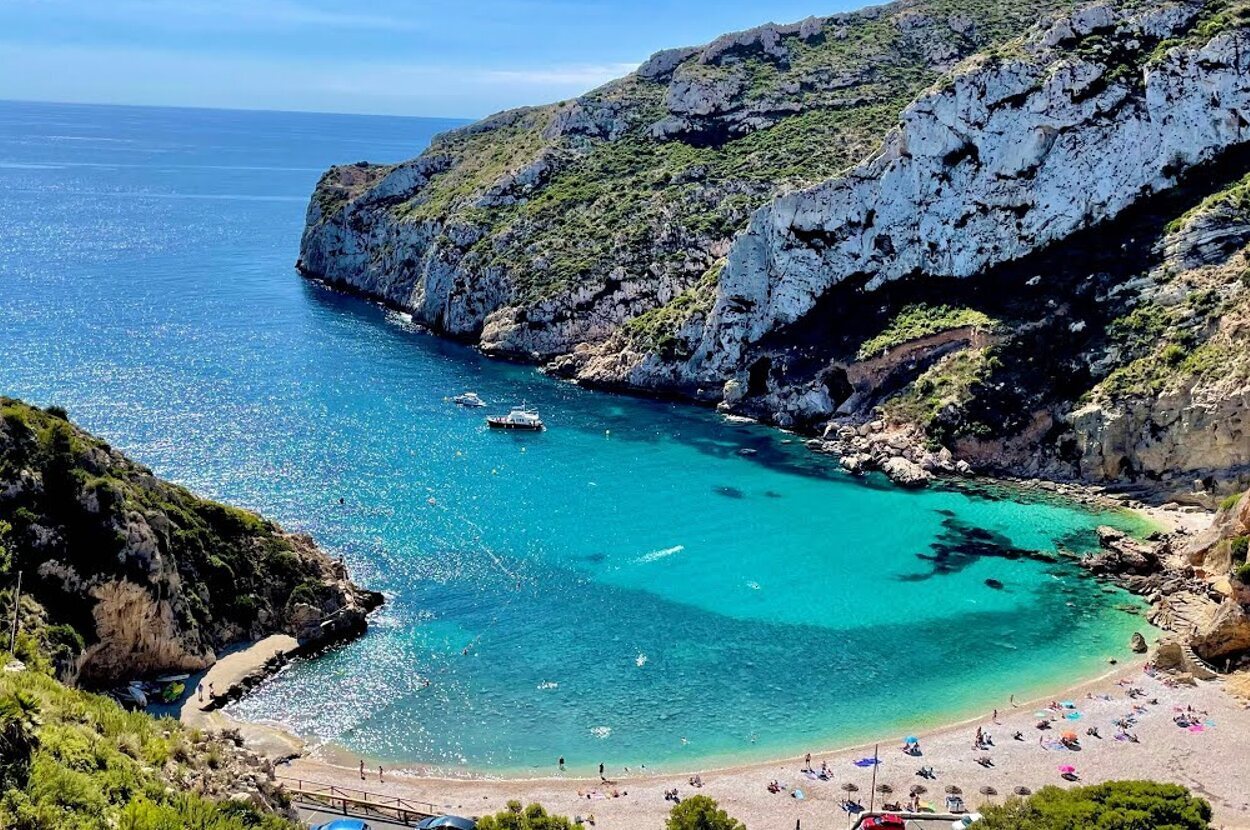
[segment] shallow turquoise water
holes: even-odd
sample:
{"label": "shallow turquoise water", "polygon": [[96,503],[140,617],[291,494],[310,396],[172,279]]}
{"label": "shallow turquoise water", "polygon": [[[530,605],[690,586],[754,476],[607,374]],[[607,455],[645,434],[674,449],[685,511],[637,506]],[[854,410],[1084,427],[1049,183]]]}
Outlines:
{"label": "shallow turquoise water", "polygon": [[[848,477],[779,432],[726,423],[709,411],[584,391],[422,334],[397,315],[304,282],[292,270],[307,195],[324,165],[361,158],[398,159],[414,154],[444,122],[323,116],[0,104],[0,392],[67,406],[73,416],[163,474],[208,494],[260,510],[345,555],[361,583],[386,591],[391,600],[366,638],[316,662],[298,665],[235,709],[240,716],[278,720],[304,733],[386,761],[499,772],[550,771],[561,754],[579,772],[598,764],[685,767],[832,745],[994,705],[1012,694],[1098,671],[1109,655],[1123,655],[1138,618],[1113,609],[1126,598],[1106,593],[1068,567],[1009,557],[1014,549],[1088,548],[1095,524],[1127,519],[955,490],[911,493]],[[543,435],[489,434],[478,412],[457,409],[443,398],[473,388],[498,408],[523,399],[540,408],[552,428]],[[1002,592],[983,585],[990,576],[1007,584]]]}

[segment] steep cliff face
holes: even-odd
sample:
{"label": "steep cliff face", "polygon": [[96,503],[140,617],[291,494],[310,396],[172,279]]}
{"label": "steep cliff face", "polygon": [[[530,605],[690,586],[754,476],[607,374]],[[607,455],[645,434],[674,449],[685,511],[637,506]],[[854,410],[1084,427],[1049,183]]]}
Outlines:
{"label": "steep cliff face", "polygon": [[1045,12],[1065,5],[1059,0],[1033,0],[1012,4],[977,0],[907,0],[878,8],[727,35],[704,47],[669,50],[655,55],[631,75],[573,101],[507,112],[437,138],[420,158],[391,167],[348,164],[325,174],[310,204],[299,264],[305,273],[368,292],[411,310],[419,320],[445,333],[477,341],[488,351],[550,358],[601,341],[644,312],[691,295],[710,296],[717,264],[751,212],[778,190],[822,181],[868,154],[882,139],[909,100],[965,57],[1008,40]]}
{"label": "steep cliff face", "polygon": [[[1133,483],[1173,496],[1220,492],[1239,485],[1250,471],[1245,350],[1245,182],[1220,190],[1229,176],[1245,169],[1250,77],[1241,11],[1196,3],[1094,4],[1044,23],[1007,48],[966,61],[950,79],[910,106],[878,155],[832,181],[775,197],[735,240],[709,300],[648,315],[668,327],[667,349],[648,349],[627,331],[600,349],[584,349],[553,364],[562,374],[597,383],[678,390],[775,423],[823,431],[856,470],[896,458],[950,472],[960,459],[983,471]],[[869,421],[880,425],[866,436],[847,428]],[[868,356],[864,347],[880,340],[886,348]],[[1169,220],[1200,200],[1181,220]]]}
{"label": "steep cliff face", "polygon": [[355,588],[340,565],[329,560],[308,537],[289,534],[252,513],[202,499],[162,480],[68,422],[62,413],[42,410],[0,397],[0,562],[7,582],[21,569],[25,593],[41,606],[23,615],[30,636],[56,641],[43,644],[58,656],[62,673],[91,684],[171,670],[197,670],[211,664],[222,646],[284,630],[312,644],[363,630],[365,615],[380,598]]}
{"label": "steep cliff face", "polygon": [[[1239,31],[1153,53],[1166,40],[1188,34],[1200,11],[1200,4],[1164,3],[1140,11],[1099,4],[1058,20],[1004,55],[984,57],[954,76],[952,83],[912,104],[879,155],[836,180],[779,197],[758,213],[735,243],[717,288],[717,298],[688,369],[693,377],[711,382],[739,371],[750,348],[771,332],[800,320],[836,284],[856,279],[867,292],[901,278],[965,278],[1022,257],[1115,216],[1144,197],[1176,186],[1178,175],[1249,139],[1247,112],[1250,96],[1248,41]],[[1110,45],[1096,57],[1083,54],[1092,37]]]}
{"label": "steep cliff face", "polygon": [[[706,47],[659,53],[632,75],[573,102],[505,113],[439,139],[422,158],[387,169],[360,165],[331,169],[314,195],[300,260],[303,270],[406,306],[434,328],[476,341],[487,351],[529,356],[557,374],[591,384],[680,394],[779,424],[829,435],[881,421],[872,435],[907,434],[981,470],[1138,483],[1167,490],[1226,488],[1246,472],[1244,366],[1234,357],[1245,341],[1241,248],[1250,240],[1238,199],[1218,195],[1250,167],[1250,13],[1244,0],[1103,1],[1087,3],[953,4],[919,1],[729,35]],[[1160,337],[1149,343],[1134,329],[1148,318]]]}

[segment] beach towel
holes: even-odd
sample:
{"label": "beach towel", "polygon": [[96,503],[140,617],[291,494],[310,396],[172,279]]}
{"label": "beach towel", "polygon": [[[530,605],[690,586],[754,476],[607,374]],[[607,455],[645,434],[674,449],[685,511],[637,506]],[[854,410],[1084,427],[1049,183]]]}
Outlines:
{"label": "beach towel", "polygon": [[853,762],[855,766],[865,768],[880,764],[880,759],[876,758],[861,758]]}

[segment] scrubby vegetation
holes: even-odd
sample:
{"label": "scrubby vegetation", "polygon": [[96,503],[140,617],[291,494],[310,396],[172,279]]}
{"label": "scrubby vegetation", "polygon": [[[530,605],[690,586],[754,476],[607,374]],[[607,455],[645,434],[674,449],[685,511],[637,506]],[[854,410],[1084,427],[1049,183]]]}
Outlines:
{"label": "scrubby vegetation", "polygon": [[1218,209],[1224,208],[1240,214],[1250,213],[1250,173],[1233,184],[1207,197],[1198,204],[1167,225],[1166,231],[1173,234],[1182,230],[1197,218]]}
{"label": "scrubby vegetation", "polygon": [[[222,755],[221,739],[190,732],[171,719],[158,720],[140,713],[127,713],[110,699],[71,689],[34,670],[0,673],[0,826],[10,830],[173,830],[178,827],[205,830],[293,830],[297,825],[274,813],[261,810],[249,802],[211,800],[195,790],[213,788],[203,775],[212,755]],[[9,663],[9,655],[0,655],[0,664]]]}
{"label": "scrubby vegetation", "polygon": [[513,800],[507,803],[507,809],[496,814],[483,816],[477,820],[478,830],[572,830],[573,825],[567,817],[550,814],[539,804],[533,803],[523,808],[521,802]]}
{"label": "scrubby vegetation", "polygon": [[964,412],[976,393],[978,385],[984,382],[999,364],[994,352],[987,347],[960,351],[946,356],[922,373],[902,391],[885,402],[881,408],[891,422],[915,424],[923,428],[930,439],[941,444],[949,444],[962,435],[975,432],[978,425],[966,422]]}
{"label": "scrubby vegetation", "polygon": [[745,830],[745,826],[739,821],[720,808],[716,801],[705,795],[695,795],[681,801],[672,808],[665,826],[667,830]]}
{"label": "scrubby vegetation", "polygon": [[997,327],[998,322],[983,312],[973,309],[942,304],[934,305],[919,303],[904,307],[880,334],[864,342],[859,348],[857,356],[861,361],[876,356],[906,342],[953,329],[965,327],[991,331]]}
{"label": "scrubby vegetation", "polygon": [[667,358],[686,357],[677,333],[685,323],[695,316],[706,316],[714,305],[715,287],[724,264],[723,260],[710,268],[698,283],[675,297],[671,301],[627,321],[624,327],[625,333],[642,346]]}
{"label": "scrubby vegetation", "polygon": [[325,562],[309,543],[301,543],[254,513],[203,499],[180,487],[164,482],[65,419],[63,411],[39,409],[9,398],[0,398],[0,584],[10,585],[17,570],[24,572],[25,603],[17,652],[25,661],[48,661],[64,670],[97,636],[89,587],[109,580],[135,583],[171,602],[180,629],[199,650],[212,649],[280,627],[291,603],[326,591]]}
{"label": "scrubby vegetation", "polygon": [[1237,321],[1250,318],[1250,294],[1240,284],[1241,269],[1235,266],[1195,272],[1180,287],[1184,292],[1182,302],[1166,305],[1149,302],[1113,322],[1107,331],[1117,358],[1115,367],[1091,394],[1095,400],[1114,400],[1132,397],[1157,396],[1169,389],[1178,389],[1198,381],[1250,379],[1250,354],[1246,350],[1245,331]]}
{"label": "scrubby vegetation", "polygon": [[[1065,0],[1033,0],[1012,4],[978,0],[919,0],[832,20],[816,35],[787,31],[774,49],[738,44],[679,62],[670,77],[628,76],[571,101],[507,112],[437,138],[423,156],[431,173],[427,184],[383,206],[400,222],[435,223],[430,235],[449,245],[448,228],[472,229],[458,235],[466,249],[452,254],[465,274],[505,274],[515,303],[526,306],[591,281],[663,279],[684,289],[695,285],[756,208],[781,189],[808,185],[831,177],[874,151],[906,105],[962,58],[1014,38],[1043,15],[1069,5]],[[341,188],[326,185],[316,197],[327,216],[343,204]],[[703,89],[718,103],[688,107],[673,98]],[[420,250],[396,265],[415,270]],[[672,298],[657,295],[655,305]]]}
{"label": "scrubby vegetation", "polygon": [[1117,828],[1121,830],[1204,830],[1210,826],[1211,806],[1181,786],[1147,781],[1117,781],[1097,785],[1067,789],[1049,786],[1023,800],[1014,798],[1003,805],[989,805],[982,809],[983,818],[976,825],[986,830],[1085,830],[1089,828]]}

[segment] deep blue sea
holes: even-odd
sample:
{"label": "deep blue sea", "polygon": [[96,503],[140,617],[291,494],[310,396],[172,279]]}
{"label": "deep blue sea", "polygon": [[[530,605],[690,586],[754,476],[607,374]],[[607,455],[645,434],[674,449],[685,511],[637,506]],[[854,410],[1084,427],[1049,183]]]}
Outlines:
{"label": "deep blue sea", "polygon": [[[393,764],[509,774],[554,772],[559,755],[577,772],[598,764],[695,768],[726,760],[775,756],[913,729],[1101,670],[1143,622],[1113,606],[1131,601],[1080,577],[1073,567],[1005,557],[1015,549],[1089,549],[1097,523],[1132,521],[993,491],[900,491],[875,478],[856,481],[785,433],[725,421],[710,411],[581,390],[424,334],[402,316],[305,281],[293,270],[308,194],[330,163],[409,158],[452,122],[426,119],[0,103],[0,393],[67,407],[75,419],[167,477],[210,496],[258,510],[345,556],[359,582],[386,592],[390,600],[366,638],[315,662],[298,664],[233,710],[245,718],[276,720],[309,737]],[[446,397],[474,389],[497,411],[522,400],[539,408],[551,429],[539,435],[489,433],[479,412],[456,408]]]}

